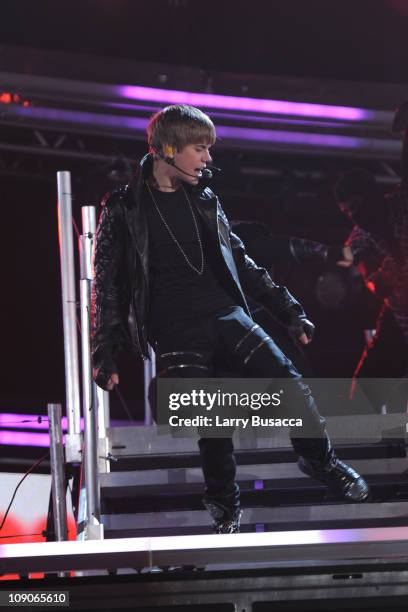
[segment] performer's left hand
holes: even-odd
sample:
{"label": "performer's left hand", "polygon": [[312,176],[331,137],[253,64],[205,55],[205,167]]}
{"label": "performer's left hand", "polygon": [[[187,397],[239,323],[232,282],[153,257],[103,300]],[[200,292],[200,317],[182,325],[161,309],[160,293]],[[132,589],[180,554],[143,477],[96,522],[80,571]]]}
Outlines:
{"label": "performer's left hand", "polygon": [[290,326],[289,327],[289,332],[293,339],[297,339],[300,343],[305,345],[309,344],[312,340],[314,332],[315,327],[313,323],[312,323],[304,314],[300,316],[298,315],[294,317]]}
{"label": "performer's left hand", "polygon": [[304,331],[299,337],[299,341],[303,344],[306,345],[310,343],[311,342],[311,338],[310,340]]}
{"label": "performer's left hand", "polygon": [[309,344],[312,341],[314,333],[315,327],[313,323],[308,319],[304,316],[302,319],[302,325],[303,329],[299,335],[298,338],[301,343],[305,345]]}

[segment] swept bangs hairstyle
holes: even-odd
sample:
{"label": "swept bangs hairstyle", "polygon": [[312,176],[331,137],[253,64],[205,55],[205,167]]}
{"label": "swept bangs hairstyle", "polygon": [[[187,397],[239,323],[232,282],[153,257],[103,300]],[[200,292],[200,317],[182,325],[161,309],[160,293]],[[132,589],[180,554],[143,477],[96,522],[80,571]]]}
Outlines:
{"label": "swept bangs hairstyle", "polygon": [[168,145],[180,152],[186,145],[203,143],[213,145],[216,140],[216,132],[215,127],[210,117],[197,108],[186,105],[172,105],[165,108],[153,115],[150,120],[147,127],[147,136],[150,152],[154,153],[162,150],[163,145]]}

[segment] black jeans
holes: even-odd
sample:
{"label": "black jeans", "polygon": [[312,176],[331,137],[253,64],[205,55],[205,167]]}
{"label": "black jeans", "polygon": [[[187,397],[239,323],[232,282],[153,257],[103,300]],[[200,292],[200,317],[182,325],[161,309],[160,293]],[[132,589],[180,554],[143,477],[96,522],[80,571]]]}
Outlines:
{"label": "black jeans", "polygon": [[[175,324],[157,339],[155,346],[158,363],[158,375],[163,376],[204,378],[216,376],[220,369],[228,369],[233,375],[277,379],[292,379],[288,389],[290,397],[286,396],[288,405],[292,405],[296,413],[307,425],[312,437],[308,438],[291,438],[295,451],[307,459],[322,463],[326,460],[329,446],[324,419],[320,416],[308,386],[302,382],[302,377],[268,334],[247,315],[241,307],[235,306],[221,310],[209,317],[192,319],[181,324]],[[200,438],[199,443],[203,472],[206,485],[206,499],[221,502],[232,507],[238,503],[238,488],[235,482],[236,465],[233,453],[233,444],[231,438]]]}

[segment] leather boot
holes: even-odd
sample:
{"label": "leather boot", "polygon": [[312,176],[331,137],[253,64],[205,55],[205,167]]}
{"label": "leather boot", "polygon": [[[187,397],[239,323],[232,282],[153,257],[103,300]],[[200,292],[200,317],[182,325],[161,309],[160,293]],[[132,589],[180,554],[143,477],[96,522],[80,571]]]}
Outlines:
{"label": "leather boot", "polygon": [[239,506],[231,509],[219,502],[210,501],[204,499],[203,503],[213,519],[213,532],[219,534],[226,534],[239,533],[240,529],[240,520],[242,515],[242,511]]}
{"label": "leather boot", "polygon": [[335,493],[347,501],[359,503],[366,501],[369,495],[369,488],[367,483],[361,475],[355,470],[337,457],[328,439],[328,446],[325,459],[322,461],[300,457],[298,464],[300,470],[309,476],[325,484]]}

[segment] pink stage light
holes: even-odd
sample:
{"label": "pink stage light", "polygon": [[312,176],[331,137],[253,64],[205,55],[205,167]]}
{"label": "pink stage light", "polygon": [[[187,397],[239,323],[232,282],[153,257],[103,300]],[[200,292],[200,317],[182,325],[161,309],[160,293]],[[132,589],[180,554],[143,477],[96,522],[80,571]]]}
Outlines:
{"label": "pink stage light", "polygon": [[338,135],[322,134],[295,132],[276,130],[267,130],[255,128],[249,128],[226,126],[217,126],[217,135],[222,138],[241,141],[272,142],[303,146],[319,146],[332,147],[344,149],[350,149],[359,148],[364,139],[358,137]]}
{"label": "pink stage light", "polygon": [[20,432],[5,430],[0,430],[0,445],[19,446],[44,447],[50,447],[49,435],[46,433],[24,432]]}
{"label": "pink stage light", "polygon": [[[290,147],[307,147],[307,150],[317,148],[336,149],[348,151],[370,151],[384,153],[384,148],[394,155],[400,155],[401,142],[394,140],[386,140],[378,138],[367,138],[363,136],[352,136],[331,134],[262,129],[231,126],[217,124],[217,133],[226,146],[230,142],[235,141],[241,146],[247,143],[286,145]],[[80,122],[88,125],[103,126],[107,128],[134,130],[135,135],[145,131],[148,120],[144,118],[130,117],[119,117],[100,114],[84,113],[80,111],[67,111],[63,109],[33,108],[26,109],[19,107],[14,112],[23,118],[45,119],[49,121]],[[329,109],[335,109],[341,107],[326,107],[327,111],[325,120],[336,115],[334,111],[329,113]],[[360,110],[366,118],[375,111],[366,111],[362,109],[346,109],[351,111]]]}
{"label": "pink stage light", "polygon": [[132,130],[145,130],[147,123],[147,119],[129,116],[114,116],[103,113],[92,113],[81,111],[73,111],[64,109],[45,107],[32,107],[26,108],[18,107],[13,109],[13,114],[24,119],[45,119],[49,121],[72,123],[80,123],[91,126],[95,125],[121,129],[124,128]]}
{"label": "pink stage light", "polygon": [[[11,431],[11,429],[42,430],[49,431],[48,415],[44,415],[17,413],[0,413],[0,445],[21,446],[25,445],[30,446],[49,447],[49,437],[48,433],[38,433],[35,431]],[[143,421],[115,420],[111,420],[110,425],[120,427],[143,425]],[[67,417],[62,417],[62,429],[66,432],[68,428],[68,421]],[[84,421],[82,417],[80,421],[82,432],[84,428]],[[41,422],[38,421],[41,417]]]}
{"label": "pink stage light", "polygon": [[237,111],[247,111],[279,115],[296,116],[311,118],[321,118],[348,121],[374,120],[374,112],[365,109],[352,107],[293,102],[289,101],[255,98],[233,96],[162,89],[138,86],[123,85],[116,88],[119,95],[126,99],[154,102],[164,104],[187,104],[199,107]]}
{"label": "pink stage light", "polygon": [[[10,427],[14,429],[25,429],[48,430],[49,429],[48,416],[46,415],[29,414],[9,413],[2,413],[0,416],[0,428],[6,427]],[[68,427],[68,422],[67,417],[62,417],[62,429],[66,431]],[[83,418],[81,418],[81,430],[83,430]],[[41,417],[41,422],[38,421]]]}

